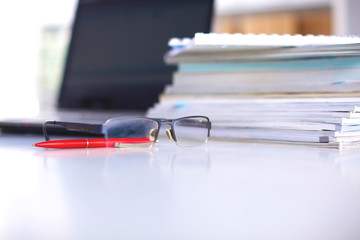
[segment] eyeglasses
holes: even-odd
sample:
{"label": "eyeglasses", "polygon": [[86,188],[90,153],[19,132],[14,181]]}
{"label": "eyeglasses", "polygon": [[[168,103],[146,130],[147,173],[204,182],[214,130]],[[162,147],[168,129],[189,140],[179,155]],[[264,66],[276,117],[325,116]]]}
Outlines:
{"label": "eyeglasses", "polygon": [[56,121],[46,121],[43,125],[43,131],[46,141],[50,140],[48,129],[49,125],[61,126],[69,131],[73,131],[96,134],[102,134],[105,139],[106,145],[108,147],[115,147],[120,148],[135,147],[150,148],[158,139],[160,127],[165,125],[169,127],[165,132],[168,139],[174,141],[178,146],[185,147],[195,147],[206,143],[210,135],[211,123],[208,117],[204,116],[190,116],[174,119],[164,119],[135,117],[124,117],[112,118],[108,120],[103,124],[92,124],[68,122]]}

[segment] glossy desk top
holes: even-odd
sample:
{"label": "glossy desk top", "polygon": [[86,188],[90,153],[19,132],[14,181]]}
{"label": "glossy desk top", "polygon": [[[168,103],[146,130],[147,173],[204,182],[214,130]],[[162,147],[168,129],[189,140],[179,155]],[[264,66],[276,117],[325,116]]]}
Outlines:
{"label": "glossy desk top", "polygon": [[360,239],[360,149],[343,151],[327,149],[239,143],[209,142],[205,147],[188,149],[180,148],[170,142],[159,142],[152,150],[90,149],[60,150],[47,150],[34,148],[30,144],[43,139],[39,137],[0,136],[0,239],[196,239],[342,239]]}

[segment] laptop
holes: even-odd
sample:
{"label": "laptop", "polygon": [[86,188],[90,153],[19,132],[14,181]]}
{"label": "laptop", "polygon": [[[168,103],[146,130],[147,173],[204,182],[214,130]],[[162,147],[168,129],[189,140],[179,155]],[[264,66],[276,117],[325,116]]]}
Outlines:
{"label": "laptop", "polygon": [[92,120],[102,122],[111,117],[121,115],[145,115],[146,110],[155,104],[166,85],[170,84],[175,67],[166,65],[163,59],[165,53],[169,48],[167,44],[170,38],[175,37],[183,38],[188,37],[193,37],[196,32],[210,32],[214,1],[212,0],[79,0],[72,29],[72,35],[68,50],[56,112],[46,116],[41,114],[38,118],[22,120],[0,120],[0,128],[2,132],[22,132],[41,133],[41,127],[44,120],[63,120],[88,122]]}

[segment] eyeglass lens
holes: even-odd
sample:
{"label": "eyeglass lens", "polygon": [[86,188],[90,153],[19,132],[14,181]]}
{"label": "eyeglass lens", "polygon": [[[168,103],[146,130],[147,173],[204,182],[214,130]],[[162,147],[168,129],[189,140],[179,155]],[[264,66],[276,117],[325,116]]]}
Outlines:
{"label": "eyeglass lens", "polygon": [[140,148],[139,147],[147,148],[151,147],[154,143],[156,138],[159,127],[159,125],[157,121],[149,119],[145,119],[139,118],[140,119],[133,118],[131,119],[113,119],[109,121],[105,124],[105,135],[108,147]]}
{"label": "eyeglass lens", "polygon": [[176,120],[173,125],[176,137],[177,143],[179,146],[188,147],[193,147],[202,145],[206,142],[209,134],[209,119],[202,117],[190,117]]}

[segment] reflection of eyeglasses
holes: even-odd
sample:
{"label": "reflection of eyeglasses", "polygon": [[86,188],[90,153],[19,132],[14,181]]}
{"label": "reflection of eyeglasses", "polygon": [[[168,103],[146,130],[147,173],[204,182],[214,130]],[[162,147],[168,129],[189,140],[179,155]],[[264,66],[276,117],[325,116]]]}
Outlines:
{"label": "reflection of eyeglasses", "polygon": [[166,125],[170,126],[170,129],[166,129],[166,134],[169,139],[174,141],[178,146],[187,147],[192,147],[199,146],[207,142],[207,140],[210,135],[211,123],[208,117],[202,116],[190,116],[176,119],[164,119],[135,117],[121,117],[109,119],[103,124],[92,124],[68,122],[56,121],[46,121],[43,126],[43,131],[46,141],[50,140],[47,128],[48,125],[54,125],[61,126],[70,131],[88,132],[94,134],[100,134],[104,135],[107,147],[152,147],[158,138],[159,130],[161,125]]}

